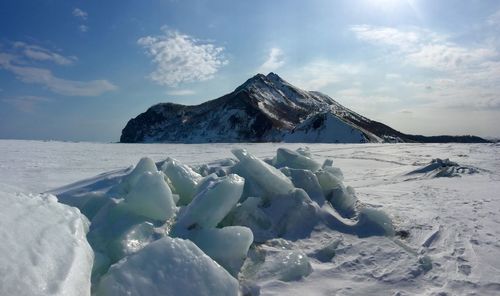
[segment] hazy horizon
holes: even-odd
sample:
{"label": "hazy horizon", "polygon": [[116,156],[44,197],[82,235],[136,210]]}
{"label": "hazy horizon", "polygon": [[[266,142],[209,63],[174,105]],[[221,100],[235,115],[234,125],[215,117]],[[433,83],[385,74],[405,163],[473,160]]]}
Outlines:
{"label": "hazy horizon", "polygon": [[80,1],[35,1],[21,0],[0,2],[0,24],[2,31],[0,42],[0,139],[17,139],[115,142],[129,119],[138,115],[154,104],[168,101],[183,104],[197,104],[227,94],[255,74],[273,72],[300,88],[321,91],[345,106],[371,119],[382,122],[404,133],[430,135],[472,135],[500,138],[500,1],[365,0],[354,1],[256,1],[246,2],[194,0],[190,1],[156,0],[127,3],[119,1],[94,2]]}

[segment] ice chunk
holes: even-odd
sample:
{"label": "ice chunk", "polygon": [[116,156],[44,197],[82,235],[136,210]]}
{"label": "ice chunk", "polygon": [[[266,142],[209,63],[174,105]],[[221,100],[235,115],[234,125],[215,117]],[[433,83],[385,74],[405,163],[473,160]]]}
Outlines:
{"label": "ice chunk", "polygon": [[274,163],[275,167],[279,168],[284,167],[288,167],[296,169],[302,169],[309,170],[313,172],[317,171],[320,167],[320,164],[315,161],[309,157],[304,156],[304,155],[285,148],[278,148],[276,158]]}
{"label": "ice chunk", "polygon": [[240,226],[230,226],[220,229],[216,228],[212,229],[203,229],[192,231],[189,235],[189,239],[193,242],[209,256],[221,265],[234,276],[236,277],[247,255],[248,250],[253,241],[253,236],[252,232],[249,228]]}
{"label": "ice chunk", "polygon": [[328,172],[337,178],[338,180],[343,181],[344,178],[343,175],[342,171],[338,168],[337,167],[333,167],[333,160],[330,159],[326,159],[323,164],[321,168],[323,169],[321,170]]}
{"label": "ice chunk", "polygon": [[308,170],[291,169],[289,170],[291,179],[295,187],[304,189],[311,199],[317,203],[321,206],[324,204],[325,200],[323,193],[322,188],[315,174]]}
{"label": "ice chunk", "polygon": [[199,181],[197,186],[195,195],[199,194],[201,192],[207,188],[211,183],[212,182],[216,181],[219,177],[214,173],[213,173],[204,177]]}
{"label": "ice chunk", "polygon": [[248,197],[245,201],[237,206],[231,214],[231,219],[230,223],[233,225],[239,225],[248,227],[252,230],[255,242],[263,242],[273,237],[274,236],[270,233],[272,225],[272,221],[266,214],[261,207],[262,199],[258,197]]}
{"label": "ice chunk", "polygon": [[144,223],[137,224],[131,227],[115,239],[111,241],[108,245],[108,251],[112,253],[115,258],[115,262],[120,259],[136,252],[143,248],[153,241],[158,238],[155,233],[154,225],[148,222],[142,222]]}
{"label": "ice chunk", "polygon": [[335,167],[331,166],[326,166],[328,167],[323,168],[323,170],[328,172],[336,177],[338,180],[343,181],[344,179],[343,173],[342,172],[340,168]]}
{"label": "ice chunk", "polygon": [[306,237],[311,231],[314,226],[318,223],[317,206],[312,201],[303,189],[294,189],[288,194],[274,199],[270,205],[270,206],[264,209],[265,213],[273,220],[275,234],[280,237],[295,239]]}
{"label": "ice chunk", "polygon": [[306,157],[311,158],[312,158],[312,155],[309,147],[301,147],[297,149],[296,152]]}
{"label": "ice chunk", "polygon": [[237,162],[236,160],[231,158],[226,158],[228,159],[225,159],[221,161],[220,160],[220,165],[223,166],[232,166],[236,164]]}
{"label": "ice chunk", "polygon": [[131,212],[155,220],[166,220],[172,217],[175,212],[175,205],[170,188],[169,188],[164,180],[164,175],[160,172],[144,172],[138,179],[130,191],[125,197],[126,203]]}
{"label": "ice chunk", "polygon": [[244,269],[242,272],[245,278],[256,280],[270,280],[275,279],[287,282],[292,281],[299,280],[304,277],[307,277],[312,271],[312,267],[306,254],[301,251],[295,250],[281,250],[277,252],[269,252],[264,255],[264,262],[260,262],[261,258],[254,259],[255,261],[249,261],[249,263],[245,263]]}
{"label": "ice chunk", "polygon": [[88,220],[75,208],[57,202],[57,198],[52,195],[38,195],[34,196],[18,195],[0,192],[0,295],[90,295],[90,280],[93,261],[93,253],[85,237],[88,227]]}
{"label": "ice chunk", "polygon": [[363,237],[377,235],[394,236],[394,229],[392,221],[388,215],[382,211],[370,208],[365,207],[360,210],[357,226],[357,232],[358,236]]}
{"label": "ice chunk", "polygon": [[432,269],[432,259],[427,255],[422,255],[424,256],[419,256],[418,261],[422,270],[426,272]]}
{"label": "ice chunk", "polygon": [[312,201],[303,189],[295,189],[284,195],[276,196],[272,201],[265,201],[258,197],[249,197],[232,212],[230,221],[234,225],[240,225],[249,227],[253,231],[255,241],[262,242],[268,239],[278,237],[282,237],[293,240],[307,236],[319,220],[318,209],[318,205]]}
{"label": "ice chunk", "polygon": [[88,194],[88,198],[87,202],[80,208],[79,206],[80,211],[89,219],[92,219],[97,213],[108,201],[108,197],[104,194],[96,193],[92,193],[92,192]]}
{"label": "ice chunk", "polygon": [[231,152],[241,161],[233,167],[233,171],[244,178],[249,186],[259,187],[264,192],[266,198],[273,198],[273,196],[286,194],[294,189],[292,182],[280,171],[252,155],[243,149],[235,149]]}
{"label": "ice chunk", "polygon": [[318,170],[315,174],[321,187],[322,187],[324,196],[326,196],[330,194],[331,190],[340,188],[342,185],[342,180],[340,179],[335,175],[327,171],[323,170]]}
{"label": "ice chunk", "polygon": [[356,209],[357,199],[354,192],[353,188],[349,186],[345,187],[342,185],[341,187],[333,189],[326,197],[337,211],[340,214],[344,217],[351,218],[356,214]]}
{"label": "ice chunk", "polygon": [[[323,193],[325,197],[340,214],[344,217],[352,218],[356,214],[355,207],[357,203],[357,199],[352,188],[344,186],[341,180],[338,176],[329,171],[323,169],[316,172],[315,174],[323,190]],[[326,167],[329,168],[334,168],[332,167]]]}
{"label": "ice chunk", "polygon": [[177,204],[179,202],[180,198],[181,197],[177,194],[172,194],[172,198],[175,204]]}
{"label": "ice chunk", "polygon": [[173,159],[169,159],[162,165],[161,169],[172,183],[174,192],[180,196],[179,205],[186,205],[190,203],[194,196],[198,183],[202,178],[202,176],[194,171],[189,166],[182,164],[177,161]]}
{"label": "ice chunk", "polygon": [[218,179],[210,183],[205,189],[195,196],[192,202],[180,213],[174,230],[177,235],[182,235],[181,233],[186,230],[202,228],[213,228],[223,219],[236,204],[240,198],[242,193],[245,180],[237,175],[233,174]]}
{"label": "ice chunk", "polygon": [[323,169],[328,167],[332,167],[333,165],[333,160],[331,159],[325,159],[323,164],[322,167]]}
{"label": "ice chunk", "polygon": [[97,283],[99,278],[106,273],[109,268],[111,264],[109,257],[104,254],[100,252],[94,252],[94,259],[92,269],[92,275],[91,279],[92,283],[93,284]]}
{"label": "ice chunk", "polygon": [[341,242],[341,239],[334,239],[321,248],[317,250],[314,255],[317,259],[322,262],[327,262],[331,261],[334,256],[335,256],[337,249]]}
{"label": "ice chunk", "polygon": [[107,274],[103,276],[97,290],[96,295],[176,295],[180,296],[185,295],[193,296],[200,295],[238,295],[238,281],[225,270],[199,249],[195,244],[188,240],[165,237],[150,244],[138,252],[112,266]]}
{"label": "ice chunk", "polygon": [[129,192],[131,189],[142,175],[143,173],[148,172],[156,172],[157,168],[154,162],[151,158],[145,157],[144,157],[140,159],[140,160],[133,170],[127,175],[123,178],[121,185],[121,187],[125,192]]}
{"label": "ice chunk", "polygon": [[448,159],[443,159],[437,158],[432,160],[429,164],[418,169],[412,171],[404,175],[408,176],[421,174],[421,177],[428,178],[451,177],[459,177],[462,175],[479,173],[479,169],[469,166],[463,166],[459,164]]}
{"label": "ice chunk", "polygon": [[208,175],[211,174],[211,169],[208,164],[204,164],[200,166],[199,165],[196,169],[196,172],[203,176],[203,177]]}
{"label": "ice chunk", "polygon": [[121,240],[123,235],[133,227],[133,226],[144,222],[144,216],[140,216],[130,212],[130,210],[123,200],[110,199],[108,203],[96,214],[92,221],[87,238],[93,249],[104,254],[114,263],[123,257],[125,253],[119,248],[117,246]]}

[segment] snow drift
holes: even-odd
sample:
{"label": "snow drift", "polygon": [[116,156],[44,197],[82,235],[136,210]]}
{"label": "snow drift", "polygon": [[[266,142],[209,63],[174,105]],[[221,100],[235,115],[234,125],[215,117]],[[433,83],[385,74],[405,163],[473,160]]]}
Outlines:
{"label": "snow drift", "polygon": [[0,246],[0,294],[5,295],[90,295],[90,279],[93,257],[93,253],[85,237],[88,230],[88,221],[77,209],[57,202],[56,196],[50,195],[41,195],[31,196],[0,193],[0,207],[2,211],[0,218],[0,235],[2,239]]}

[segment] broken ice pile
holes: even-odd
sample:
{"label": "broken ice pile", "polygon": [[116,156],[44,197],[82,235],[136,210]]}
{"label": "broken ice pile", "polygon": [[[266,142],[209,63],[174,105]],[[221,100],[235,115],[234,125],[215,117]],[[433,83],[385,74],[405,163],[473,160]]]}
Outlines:
{"label": "broken ice pile", "polygon": [[61,202],[78,207],[91,222],[87,238],[95,254],[92,272],[92,291],[98,295],[120,295],[127,291],[140,295],[164,294],[169,295],[238,295],[239,281],[251,281],[261,277],[274,278],[284,281],[297,280],[310,274],[312,269],[307,255],[299,251],[281,248],[263,253],[252,251],[251,259],[248,252],[272,240],[283,244],[310,236],[311,232],[323,227],[358,236],[383,235],[392,236],[394,232],[390,218],[381,211],[367,207],[357,199],[353,188],[344,185],[342,172],[328,159],[321,165],[314,160],[307,149],[291,150],[280,148],[273,159],[265,161],[257,158],[244,149],[236,149],[232,151],[236,158],[223,161],[220,166],[203,165],[197,168],[190,167],[170,158],[157,164],[148,158],[142,158],[134,168],[102,175],[94,180],[67,187],[55,193]]}
{"label": "broken ice pile", "polygon": [[448,159],[443,159],[437,158],[431,160],[428,164],[418,169],[412,171],[404,175],[407,176],[416,176],[422,178],[428,178],[451,177],[461,177],[461,175],[469,175],[477,173],[480,171],[479,169],[471,166],[464,166],[452,161]]}

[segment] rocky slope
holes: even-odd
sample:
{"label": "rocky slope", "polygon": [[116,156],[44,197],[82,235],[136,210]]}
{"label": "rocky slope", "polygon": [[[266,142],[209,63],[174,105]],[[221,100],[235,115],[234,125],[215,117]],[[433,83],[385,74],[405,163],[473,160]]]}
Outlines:
{"label": "rocky slope", "polygon": [[372,142],[484,142],[481,138],[471,136],[457,137],[444,136],[428,137],[403,134],[385,125],[362,116],[343,106],[328,96],[319,92],[302,90],[290,84],[273,72],[266,75],[258,74],[248,80],[232,92],[219,98],[194,106],[188,106],[171,103],[162,103],[152,106],[145,112],[128,122],[122,132],[120,143],[153,142],[203,143],[210,142],[273,142],[277,141],[294,142],[355,143]]}

